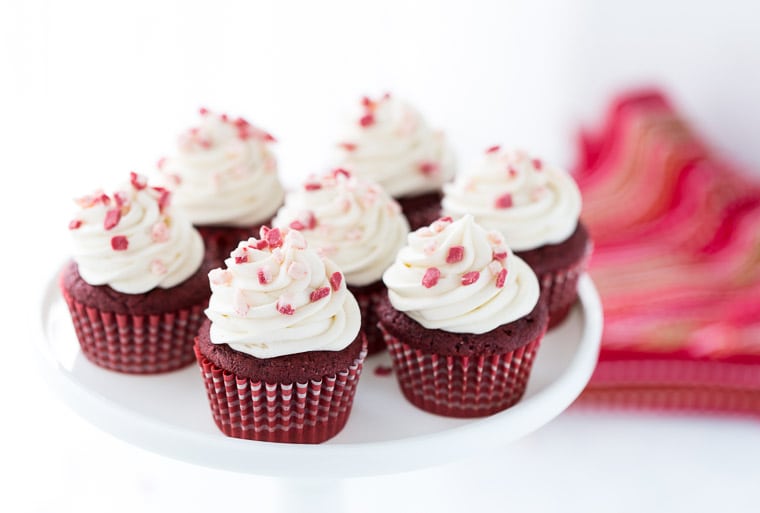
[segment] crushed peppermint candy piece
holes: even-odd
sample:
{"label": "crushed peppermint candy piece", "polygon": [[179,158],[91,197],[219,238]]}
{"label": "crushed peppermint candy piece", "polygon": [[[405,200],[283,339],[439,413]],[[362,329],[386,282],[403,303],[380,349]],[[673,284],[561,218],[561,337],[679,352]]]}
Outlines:
{"label": "crushed peppermint candy piece", "polygon": [[351,178],[351,173],[347,170],[343,168],[335,168],[332,173],[334,178],[336,178],[336,179],[341,176],[345,178]]}
{"label": "crushed peppermint candy piece", "polygon": [[295,261],[290,263],[287,270],[288,275],[295,280],[300,280],[305,278],[309,275],[308,268],[305,264]]}
{"label": "crushed peppermint candy piece", "polygon": [[263,240],[267,240],[267,235],[270,230],[270,229],[267,225],[263,225],[260,227],[259,234],[259,238]]}
{"label": "crushed peppermint candy piece", "polygon": [[470,285],[478,281],[480,277],[479,271],[471,271],[462,275],[461,284],[464,286]]}
{"label": "crushed peppermint candy piece", "polygon": [[422,285],[427,288],[430,288],[436,285],[440,279],[441,273],[439,269],[435,267],[432,267],[427,269],[422,279]]}
{"label": "crushed peppermint candy piece", "polygon": [[297,230],[292,230],[288,232],[287,236],[291,246],[296,249],[306,249],[307,245],[305,237]]}
{"label": "crushed peppermint candy piece", "polygon": [[488,148],[487,148],[485,152],[488,154],[497,153],[500,149],[501,148],[500,145],[495,145]]}
{"label": "crushed peppermint candy piece", "polygon": [[292,315],[296,312],[295,311],[294,307],[290,304],[282,304],[278,301],[277,305],[276,303],[276,308],[278,312],[284,315]]}
{"label": "crushed peppermint candy piece", "polygon": [[518,171],[512,166],[509,166],[508,169],[508,173],[509,177],[514,178],[518,175]]}
{"label": "crushed peppermint candy piece", "polygon": [[158,197],[158,204],[160,212],[164,212],[165,208],[169,205],[171,194],[169,190],[163,187],[153,187],[153,190],[157,192],[159,196]]}
{"label": "crushed peppermint candy piece", "polygon": [[246,316],[250,308],[246,298],[243,291],[238,288],[235,292],[233,302],[235,313],[240,316]]}
{"label": "crushed peppermint candy piece", "polygon": [[122,235],[118,235],[111,238],[111,245],[112,249],[116,251],[120,251],[127,250],[129,243],[127,237]]}
{"label": "crushed peppermint candy piece", "polygon": [[543,166],[543,164],[541,160],[537,158],[535,158],[531,161],[534,167],[537,171],[541,171]]}
{"label": "crushed peppermint candy piece", "polygon": [[247,247],[238,247],[231,253],[231,257],[234,258],[234,262],[237,264],[241,264],[248,263],[248,256],[249,256],[248,252]]}
{"label": "crushed peppermint candy piece", "polygon": [[147,188],[147,180],[145,176],[138,174],[134,172],[130,172],[130,185],[137,190],[141,190]]}
{"label": "crushed peppermint candy piece", "polygon": [[339,272],[335,272],[330,276],[329,281],[333,290],[334,291],[338,291],[341,285],[343,278],[342,274]]}
{"label": "crushed peppermint candy piece", "polygon": [[338,146],[345,150],[345,151],[352,152],[356,150],[357,146],[355,143],[345,142],[341,143],[340,142]]}
{"label": "crushed peppermint candy piece", "polygon": [[82,221],[78,219],[73,219],[75,220],[71,220],[68,226],[70,230],[74,230],[78,229],[82,226],[83,222]]}
{"label": "crushed peppermint candy piece", "polygon": [[497,197],[494,202],[494,207],[498,209],[504,209],[512,207],[513,203],[512,196],[510,193],[506,193]]}
{"label": "crushed peppermint candy piece", "polygon": [[366,128],[374,124],[375,123],[375,119],[373,114],[372,113],[368,113],[364,115],[359,119],[359,125],[364,128]]}
{"label": "crushed peppermint candy piece", "polygon": [[281,247],[283,243],[282,234],[279,228],[274,228],[269,230],[266,234],[266,239],[268,243],[271,248],[276,248]]}
{"label": "crushed peppermint candy piece", "polygon": [[209,278],[211,283],[217,285],[229,285],[232,281],[232,273],[225,269],[217,268],[209,271]]}
{"label": "crushed peppermint candy piece", "polygon": [[117,226],[121,218],[121,209],[119,208],[108,209],[104,221],[104,229],[107,231],[112,229]]}
{"label": "crushed peppermint candy piece", "polygon": [[438,163],[430,161],[423,161],[418,166],[418,170],[424,175],[429,176],[434,174],[438,172],[440,167]]}
{"label": "crushed peppermint candy piece", "polygon": [[153,242],[161,243],[169,240],[169,230],[167,225],[163,220],[154,224],[151,229],[151,238]]}
{"label": "crushed peppermint candy piece", "polygon": [[151,273],[158,275],[162,275],[166,274],[168,270],[166,266],[160,259],[156,259],[151,262],[150,269]]}
{"label": "crushed peppermint candy piece", "polygon": [[310,301],[315,302],[329,295],[331,289],[327,287],[322,287],[314,290],[310,295]]}
{"label": "crushed peppermint candy piece", "polygon": [[267,267],[260,267],[257,273],[257,276],[259,284],[264,285],[268,284],[272,278],[271,273]]}
{"label": "crushed peppermint candy piece", "polygon": [[446,263],[451,264],[459,262],[463,259],[464,253],[464,247],[460,245],[451,246],[448,251],[446,259]]}
{"label": "crushed peppermint candy piece", "polygon": [[269,245],[267,241],[262,239],[263,240],[258,240],[254,238],[250,238],[248,242],[248,247],[250,247],[254,249],[261,250],[266,249]]}
{"label": "crushed peppermint candy piece", "polygon": [[496,276],[500,272],[503,267],[501,263],[497,260],[493,260],[488,264],[488,268],[492,275]]}
{"label": "crushed peppermint candy piece", "polygon": [[498,274],[496,278],[496,287],[501,289],[504,285],[506,280],[507,274],[507,269],[503,268]]}
{"label": "crushed peppermint candy piece", "polygon": [[322,189],[322,185],[320,183],[316,182],[306,182],[304,185],[304,189],[307,191],[314,191]]}
{"label": "crushed peppermint candy piece", "polygon": [[492,254],[492,258],[498,261],[502,261],[506,259],[508,254],[507,253],[506,249],[502,248],[497,248],[495,249],[494,249]]}

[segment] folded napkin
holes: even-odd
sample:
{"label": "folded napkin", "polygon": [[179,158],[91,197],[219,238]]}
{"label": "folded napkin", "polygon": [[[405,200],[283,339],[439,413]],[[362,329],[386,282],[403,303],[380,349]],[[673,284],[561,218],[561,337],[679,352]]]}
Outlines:
{"label": "folded napkin", "polygon": [[613,103],[600,130],[582,133],[576,176],[584,198],[582,218],[596,243],[589,271],[602,297],[605,319],[601,356],[591,381],[578,403],[639,408],[670,409],[760,415],[760,175],[742,174],[710,150],[661,93],[651,91],[625,95]]}

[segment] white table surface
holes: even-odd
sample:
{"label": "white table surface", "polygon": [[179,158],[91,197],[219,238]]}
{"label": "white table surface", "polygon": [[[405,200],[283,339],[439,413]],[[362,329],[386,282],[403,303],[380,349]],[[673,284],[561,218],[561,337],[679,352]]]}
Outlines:
{"label": "white table surface", "polygon": [[[0,89],[3,93],[0,156],[4,180],[0,193],[3,344],[0,502],[4,511],[98,512],[103,511],[209,511],[255,504],[259,511],[276,510],[279,490],[276,481],[195,467],[135,449],[90,426],[52,398],[35,372],[29,340],[38,333],[38,299],[51,265],[65,255],[69,198],[119,179],[130,169],[144,170],[164,153],[201,105],[245,115],[278,135],[281,170],[290,179],[322,168],[336,123],[335,112],[364,92],[396,90],[414,101],[434,123],[446,127],[464,163],[494,142],[522,144],[562,164],[571,162],[574,129],[580,121],[599,117],[601,107],[618,88],[641,82],[664,84],[717,147],[731,151],[732,158],[760,168],[760,147],[753,142],[760,130],[757,6],[752,2],[643,1],[612,7],[613,2],[468,2],[418,3],[387,1],[371,11],[355,2],[327,1],[296,6],[219,3],[212,10],[184,2],[127,2],[114,7],[88,2],[54,3],[39,0],[0,5]],[[349,480],[343,485],[344,504],[356,511],[442,511],[756,512],[760,507],[760,424],[755,420],[570,412],[511,447],[459,463],[398,476]]]}

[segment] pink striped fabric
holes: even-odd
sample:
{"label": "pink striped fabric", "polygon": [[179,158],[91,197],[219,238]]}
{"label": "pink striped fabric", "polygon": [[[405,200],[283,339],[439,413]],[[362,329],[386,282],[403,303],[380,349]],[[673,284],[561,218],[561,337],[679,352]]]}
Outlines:
{"label": "pink striped fabric", "polygon": [[648,91],[623,96],[613,103],[600,130],[582,134],[579,162],[574,173],[584,195],[583,219],[596,245],[589,269],[602,297],[605,316],[602,351],[596,372],[579,402],[649,408],[760,414],[760,303],[760,180],[743,174],[714,154],[659,91]]}

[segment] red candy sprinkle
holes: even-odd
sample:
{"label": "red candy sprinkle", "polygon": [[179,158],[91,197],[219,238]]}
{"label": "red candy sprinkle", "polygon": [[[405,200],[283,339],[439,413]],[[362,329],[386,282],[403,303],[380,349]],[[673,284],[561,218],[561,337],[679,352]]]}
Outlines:
{"label": "red candy sprinkle", "polygon": [[296,220],[292,221],[289,225],[292,229],[301,231],[306,229],[313,230],[316,226],[316,218],[312,212],[308,211],[306,215],[305,224],[300,220]]}
{"label": "red candy sprinkle", "polygon": [[257,275],[259,283],[259,284],[264,285],[268,283],[269,281],[265,271],[262,267],[258,271]]}
{"label": "red candy sprinkle", "polygon": [[443,222],[452,223],[453,221],[452,217],[448,216],[446,216],[439,218],[438,221]]}
{"label": "red candy sprinkle", "polygon": [[542,169],[543,165],[542,161],[539,159],[532,159],[532,163],[536,170],[540,171]]}
{"label": "red candy sprinkle", "polygon": [[209,112],[207,108],[201,107],[199,110],[200,115],[204,116],[208,114],[208,112]]}
{"label": "red candy sprinkle", "polygon": [[463,259],[464,253],[464,247],[460,245],[456,246],[451,246],[449,249],[446,260],[446,263],[451,264],[459,262]]}
{"label": "red candy sprinkle", "polygon": [[258,250],[262,250],[267,247],[268,247],[268,242],[265,240],[259,240],[253,245],[248,247],[252,247]]}
{"label": "red candy sprinkle", "polygon": [[333,175],[336,179],[339,176],[343,176],[347,178],[351,178],[351,173],[348,171],[342,168],[337,168],[333,170]]}
{"label": "red candy sprinkle", "polygon": [[498,152],[500,149],[500,145],[496,145],[489,147],[486,151],[487,154],[494,153]]}
{"label": "red candy sprinkle", "polygon": [[365,127],[365,128],[371,126],[375,121],[374,115],[370,113],[368,113],[361,117],[359,121],[360,126]]}
{"label": "red candy sprinkle", "polygon": [[440,270],[434,267],[432,267],[427,269],[422,279],[422,285],[427,288],[431,288],[437,284],[441,275]]}
{"label": "red candy sprinkle", "polygon": [[119,191],[114,193],[114,199],[116,203],[116,205],[120,208],[127,204],[129,200],[127,194],[121,191]]}
{"label": "red candy sprinkle", "polygon": [[498,273],[496,280],[496,286],[497,288],[501,288],[504,286],[507,275],[507,269],[505,268]]}
{"label": "red candy sprinkle", "polygon": [[304,184],[304,189],[308,191],[312,191],[319,190],[323,187],[320,183],[313,182],[309,182],[309,183]]}
{"label": "red candy sprinkle", "polygon": [[269,230],[266,234],[266,240],[270,247],[275,248],[282,246],[283,242],[282,236],[281,232],[279,228],[274,228]]}
{"label": "red candy sprinkle", "polygon": [[315,302],[329,295],[330,291],[329,287],[322,287],[314,290],[310,295],[310,301]]}
{"label": "red candy sprinkle", "polygon": [[465,286],[470,285],[478,281],[480,274],[478,271],[470,271],[463,275],[461,280],[461,284]]}
{"label": "red candy sprinkle", "polygon": [[147,186],[147,182],[145,177],[138,174],[134,172],[130,172],[130,182],[133,187],[138,190],[142,190]]}
{"label": "red candy sprinkle", "polygon": [[357,145],[353,143],[345,142],[344,143],[340,143],[339,146],[340,147],[346,151],[351,152],[356,150]]}
{"label": "red candy sprinkle", "polygon": [[439,168],[439,164],[435,162],[425,161],[426,162],[421,162],[418,166],[419,171],[423,174],[428,176],[433,174],[437,172]]}
{"label": "red candy sprinkle", "polygon": [[248,263],[247,255],[243,255],[241,256],[236,256],[235,259],[235,263],[238,264]]}
{"label": "red candy sprinkle", "polygon": [[128,241],[127,237],[122,235],[115,236],[111,238],[111,246],[113,250],[118,251],[126,250],[128,247]]}
{"label": "red candy sprinkle", "polygon": [[361,101],[362,106],[366,107],[364,108],[369,108],[373,106],[374,105],[372,101],[369,97],[365,96],[364,96]]}
{"label": "red candy sprinkle", "polygon": [[161,187],[153,187],[154,190],[159,193],[158,202],[159,209],[162,213],[169,204],[170,196],[171,196],[170,191],[165,188]]}
{"label": "red candy sprinkle", "polygon": [[339,290],[343,278],[341,273],[339,272],[334,272],[330,277],[329,281],[334,292]]}
{"label": "red candy sprinkle", "polygon": [[80,228],[82,224],[82,221],[77,219],[73,219],[75,220],[70,221],[69,225],[69,229],[72,230],[74,230]]}
{"label": "red candy sprinkle", "polygon": [[508,173],[510,177],[514,177],[517,176],[518,172],[517,171],[514,167],[510,166],[508,169]]}
{"label": "red candy sprinkle", "polygon": [[506,193],[498,197],[497,197],[494,203],[495,208],[503,209],[504,208],[509,208],[513,205],[511,193]]}
{"label": "red candy sprinkle", "polygon": [[98,202],[102,203],[106,206],[110,205],[111,201],[111,199],[107,194],[103,193],[96,197],[95,199],[95,203],[99,203]]}
{"label": "red candy sprinkle", "polygon": [[283,305],[278,303],[276,306],[278,312],[284,315],[292,315],[296,312],[293,306],[289,304],[285,304]]}
{"label": "red candy sprinkle", "polygon": [[496,253],[495,251],[492,255],[493,258],[497,260],[502,261],[507,258],[507,254],[506,252],[502,252]]}
{"label": "red candy sprinkle", "polygon": [[225,113],[224,113],[220,115],[220,119],[224,122],[227,123],[229,120],[228,115]]}
{"label": "red candy sprinkle", "polygon": [[121,217],[121,208],[115,208],[107,211],[104,221],[104,226],[105,230],[110,230],[116,226],[119,222]]}
{"label": "red candy sprinkle", "polygon": [[268,226],[264,225],[262,226],[261,227],[259,233],[261,239],[263,240],[267,238],[267,235],[270,230],[270,228]]}

